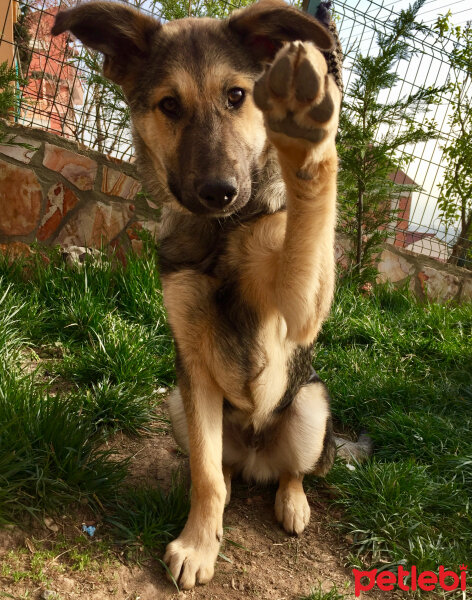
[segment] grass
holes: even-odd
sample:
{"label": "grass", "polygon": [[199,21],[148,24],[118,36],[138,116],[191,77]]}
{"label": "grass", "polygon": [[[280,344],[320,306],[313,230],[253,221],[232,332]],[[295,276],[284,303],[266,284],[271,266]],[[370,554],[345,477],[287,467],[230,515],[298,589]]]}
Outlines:
{"label": "grass", "polygon": [[[159,402],[158,389],[173,383],[173,346],[165,320],[154,250],[148,245],[143,258],[129,257],[127,266],[117,265],[106,259],[73,267],[67,266],[58,252],[51,251],[47,257],[39,251],[28,260],[10,262],[6,257],[0,258],[0,523],[15,521],[26,511],[33,515],[56,510],[68,503],[86,503],[96,510],[114,498],[126,473],[126,464],[101,449],[105,436],[120,429],[129,434],[142,433],[156,421],[155,409]],[[48,360],[40,361],[39,356],[48,356]],[[37,360],[26,361],[28,355]]]}
{"label": "grass", "polygon": [[106,315],[98,331],[90,330],[88,343],[70,349],[58,371],[62,375],[71,381],[81,384],[91,383],[97,383],[107,377],[112,384],[139,384],[143,389],[147,390],[162,379],[155,349],[157,335],[154,328],[128,322],[116,315]]}
{"label": "grass", "polygon": [[[155,251],[148,244],[142,257],[130,256],[125,267],[105,259],[71,268],[54,251],[45,260],[39,251],[26,261],[0,260],[0,523],[16,521],[26,512],[38,515],[81,500],[95,510],[104,510],[114,538],[136,553],[160,548],[180,530],[188,510],[188,496],[182,482],[176,482],[168,494],[153,488],[127,490],[121,485],[128,466],[100,449],[107,435],[121,430],[136,436],[154,425],[159,388],[174,383],[174,352],[162,302]],[[453,569],[466,560],[472,546],[472,435],[472,305],[420,304],[405,291],[378,287],[371,296],[363,296],[347,284],[338,289],[331,317],[322,329],[313,364],[329,386],[337,428],[357,432],[367,428],[375,443],[375,457],[351,471],[338,461],[327,480],[335,492],[333,503],[344,509],[339,528],[354,539],[352,561],[356,566],[414,564],[421,570],[438,568],[439,563]],[[312,593],[311,599],[338,600],[338,591],[325,592]]]}
{"label": "grass", "polygon": [[100,431],[105,435],[119,431],[124,431],[129,435],[138,435],[148,430],[155,417],[153,413],[156,404],[153,395],[150,396],[142,391],[141,386],[134,383],[114,383],[109,379],[105,377],[87,388],[84,395],[83,389],[78,391],[78,400],[81,404],[81,414],[91,421],[96,431]]}
{"label": "grass", "polygon": [[91,421],[80,414],[80,406],[69,398],[49,395],[34,385],[34,379],[16,377],[12,374],[3,372],[0,376],[0,493],[0,520],[9,521],[25,509],[33,514],[40,509],[49,510],[59,509],[65,504],[78,501],[95,504],[99,497],[107,498],[114,491],[125,475],[124,465],[112,459],[110,452],[99,450],[94,434],[95,430]]}
{"label": "grass", "polygon": [[354,540],[355,548],[365,564],[415,564],[419,570],[437,569],[439,564],[457,568],[469,556],[472,545],[472,435],[472,304],[461,306],[417,303],[405,290],[395,291],[380,286],[371,297],[362,297],[353,288],[345,287],[338,290],[332,314],[320,337],[314,364],[330,389],[334,414],[339,426],[357,431],[367,428],[375,443],[374,458],[351,471],[338,462],[327,480],[339,492],[335,502],[343,507],[345,516],[341,526]]}
{"label": "grass", "polygon": [[159,553],[155,556],[160,559],[160,554],[166,544],[176,537],[184,526],[190,506],[187,488],[181,475],[174,477],[173,485],[167,493],[161,489],[152,487],[145,487],[138,489],[128,489],[123,491],[112,514],[108,519],[113,528],[113,537],[124,546],[135,556]]}
{"label": "grass", "polygon": [[344,600],[345,596],[338,592],[336,585],[333,586],[328,592],[324,592],[320,584],[317,589],[313,590],[309,595],[300,599],[301,600]]}

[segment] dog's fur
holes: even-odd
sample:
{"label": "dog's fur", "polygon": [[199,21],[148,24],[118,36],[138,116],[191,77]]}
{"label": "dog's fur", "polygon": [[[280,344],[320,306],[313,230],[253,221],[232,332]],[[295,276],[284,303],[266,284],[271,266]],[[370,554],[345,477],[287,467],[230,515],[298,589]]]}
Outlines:
{"label": "dog's fur", "polygon": [[130,106],[138,164],[147,188],[163,205],[160,256],[164,296],[177,351],[178,386],[168,401],[176,439],[189,452],[192,480],[191,510],[185,527],[179,538],[168,545],[165,560],[183,589],[211,580],[222,536],[223,509],[229,500],[232,475],[237,474],[260,481],[279,480],[275,504],[276,517],[288,532],[300,534],[308,523],[310,511],[301,483],[305,473],[325,474],[333,463],[335,451],[327,391],[311,368],[311,348],[329,309],[333,296],[335,203],[337,162],[335,143],[340,96],[320,50],[328,51],[333,42],[326,28],[313,18],[277,0],[262,0],[259,4],[237,11],[227,20],[188,18],[163,25],[121,4],[87,3],[59,14],[52,33],[70,30],[85,44],[105,54],[104,74],[122,86]]}

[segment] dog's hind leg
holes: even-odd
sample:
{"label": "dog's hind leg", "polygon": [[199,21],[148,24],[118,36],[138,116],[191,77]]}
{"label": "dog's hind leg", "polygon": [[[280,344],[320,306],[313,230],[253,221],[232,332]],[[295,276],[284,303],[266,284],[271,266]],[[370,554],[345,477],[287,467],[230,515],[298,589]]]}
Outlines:
{"label": "dog's hind leg", "polygon": [[223,465],[223,472],[226,489],[225,507],[229,504],[231,497],[231,489],[232,471],[231,467]]}
{"label": "dog's hind leg", "polygon": [[[173,437],[182,452],[187,455],[189,454],[189,445],[187,421],[179,387],[176,387],[169,395],[166,400],[166,403],[171,422]],[[186,462],[179,468],[181,480],[190,491],[191,483],[190,465]]]}
{"label": "dog's hind leg", "polygon": [[278,520],[288,533],[301,534],[309,522],[310,510],[302,485],[304,474],[312,473],[322,476],[328,472],[334,461],[336,450],[333,436],[328,393],[322,381],[302,386],[294,400],[283,416],[282,424],[272,444],[279,450],[274,454],[275,466],[280,469],[279,484],[275,502],[275,513]]}
{"label": "dog's hind leg", "polygon": [[[231,428],[226,429],[225,442],[225,457],[246,480],[253,480],[262,483],[279,479],[279,486],[275,502],[275,513],[278,520],[288,533],[301,534],[309,520],[310,512],[302,484],[304,475],[312,473],[322,476],[328,472],[334,462],[336,451],[332,428],[328,394],[325,386],[320,380],[301,387],[290,405],[279,414],[276,421],[266,429],[254,434],[254,439],[246,436],[242,430],[238,436]],[[251,442],[247,446],[243,446],[246,438]]]}
{"label": "dog's hind leg", "polygon": [[167,399],[167,405],[171,421],[174,439],[183,451],[188,454],[189,450],[188,427],[182,398],[179,387],[176,387],[171,393]]}

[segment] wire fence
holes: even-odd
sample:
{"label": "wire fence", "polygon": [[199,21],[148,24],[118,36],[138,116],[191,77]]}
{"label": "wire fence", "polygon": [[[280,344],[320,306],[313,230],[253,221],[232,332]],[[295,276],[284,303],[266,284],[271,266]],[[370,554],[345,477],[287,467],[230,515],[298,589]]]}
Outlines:
{"label": "wire fence", "polygon": [[[459,240],[458,227],[444,224],[439,217],[438,200],[448,162],[443,154],[443,148],[453,141],[457,134],[449,125],[451,98],[447,91],[439,95],[439,102],[427,113],[418,115],[421,121],[433,120],[437,123],[438,135],[435,139],[404,148],[403,152],[408,154],[411,161],[404,181],[419,186],[419,191],[413,191],[409,198],[407,192],[393,208],[397,208],[397,217],[389,226],[392,231],[391,243],[445,262],[450,256],[453,248]],[[392,30],[391,22],[398,16],[398,6],[402,1],[356,0],[335,0],[335,7],[338,29],[345,55],[344,66],[345,90],[348,90],[353,80],[353,66],[359,54],[368,55],[375,54],[377,50],[376,38],[377,32],[388,33]],[[447,83],[450,72],[450,53],[454,43],[438,44],[436,34],[431,30],[415,37],[414,55],[408,62],[402,61],[398,66],[399,83],[379,97],[381,101],[391,101],[422,89],[432,87],[441,88]],[[444,3],[431,10],[426,2],[424,14],[430,25],[435,21],[434,12],[438,16],[441,5],[443,14],[449,9]],[[471,260],[464,258],[461,266],[472,266]],[[472,9],[468,9],[469,18],[472,18]],[[399,131],[403,125],[400,121],[397,126]],[[470,86],[467,92],[470,98],[471,91]]]}
{"label": "wire fence", "polygon": [[[76,141],[83,146],[123,160],[133,161],[128,109],[118,87],[111,84],[104,85],[99,75],[101,58],[65,33],[53,38],[50,33],[57,12],[74,4],[74,0],[0,0],[0,50],[9,46],[19,75],[26,81],[18,85],[18,102],[14,118],[20,124],[46,130]],[[393,244],[446,262],[458,240],[458,227],[446,228],[439,218],[437,206],[440,189],[447,166],[442,149],[455,135],[448,124],[450,97],[445,93],[438,104],[419,119],[436,120],[440,135],[437,139],[403,149],[412,157],[406,173],[395,174],[405,184],[418,185],[419,191],[406,191],[391,205],[397,212],[389,226],[392,232],[390,240]],[[376,53],[376,33],[388,31],[397,5],[390,0],[335,0],[334,5],[336,23],[345,55],[343,76],[346,91],[354,79],[353,66],[359,53]],[[410,61],[398,64],[399,83],[380,99],[386,100],[405,95],[420,88],[443,86],[447,81],[450,71],[449,49],[436,43],[433,34],[424,33],[415,39],[415,53]],[[149,0],[134,0],[133,5],[163,20],[170,15],[165,3]],[[229,12],[245,0],[225,3],[218,2],[217,17]],[[12,15],[16,16],[13,37],[8,33],[7,24]],[[198,15],[198,2],[193,1],[192,11]],[[466,258],[463,266],[472,266]],[[210,6],[207,0],[201,10]],[[435,15],[429,9],[429,18]]]}

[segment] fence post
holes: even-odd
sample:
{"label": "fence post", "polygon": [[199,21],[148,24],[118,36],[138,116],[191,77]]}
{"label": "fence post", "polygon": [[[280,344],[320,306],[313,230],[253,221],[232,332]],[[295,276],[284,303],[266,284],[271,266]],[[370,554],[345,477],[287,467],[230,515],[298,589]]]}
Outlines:
{"label": "fence post", "polygon": [[315,14],[321,2],[321,0],[303,0],[303,4],[302,6],[303,10],[307,12],[312,15],[316,15]]}
{"label": "fence post", "polygon": [[[6,63],[7,67],[15,66],[16,58],[16,48],[14,38],[14,24],[16,23],[18,14],[18,3],[13,0],[0,0],[0,65]],[[15,102],[7,112],[8,118],[12,120],[16,118]],[[16,89],[16,83],[13,82],[9,84]]]}

